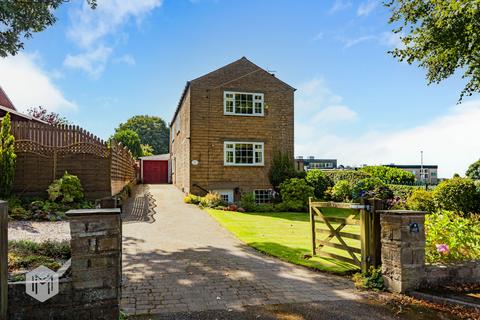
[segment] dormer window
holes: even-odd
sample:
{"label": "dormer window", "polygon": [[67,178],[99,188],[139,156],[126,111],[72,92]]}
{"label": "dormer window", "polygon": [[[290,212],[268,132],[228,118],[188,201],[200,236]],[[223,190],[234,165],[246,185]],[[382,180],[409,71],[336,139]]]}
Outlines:
{"label": "dormer window", "polygon": [[224,91],[224,114],[227,115],[259,116],[264,116],[264,93],[254,93],[236,92]]}

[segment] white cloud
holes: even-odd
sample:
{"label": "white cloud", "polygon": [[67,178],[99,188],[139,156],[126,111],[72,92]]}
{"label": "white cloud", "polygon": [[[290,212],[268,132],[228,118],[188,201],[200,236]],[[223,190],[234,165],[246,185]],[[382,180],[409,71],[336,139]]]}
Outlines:
{"label": "white cloud", "polygon": [[135,65],[136,63],[136,61],[133,56],[129,54],[126,54],[122,56],[115,59],[114,61],[117,63],[123,63],[129,65]]}
{"label": "white cloud", "polygon": [[329,89],[324,79],[318,78],[314,78],[309,81],[303,83],[298,86],[298,90],[295,97],[295,104],[296,110],[303,113],[307,112],[311,112],[325,108],[331,105],[339,105],[342,101],[342,97],[335,94]]}
{"label": "white cloud", "polygon": [[402,38],[403,34],[390,32],[383,32],[379,37],[379,39],[380,43],[389,47],[396,48],[403,48],[404,46],[403,42],[401,40],[401,36]]}
{"label": "white cloud", "polygon": [[92,10],[84,0],[82,7],[73,11],[70,16],[71,26],[67,34],[74,42],[85,48],[90,48],[96,42],[109,34],[117,32],[120,28],[132,18],[139,22],[152,10],[161,5],[162,0],[100,0],[95,10]]}
{"label": "white cloud", "polygon": [[[97,7],[94,11],[89,7],[86,1],[82,1],[81,7],[78,7],[70,12],[70,25],[67,35],[77,46],[85,50],[83,53],[75,55],[69,54],[64,61],[65,65],[80,69],[97,78],[101,75],[106,65],[116,43],[121,43],[126,41],[127,36],[121,32],[122,28],[128,23],[133,20],[139,25],[145,17],[153,10],[162,4],[162,0],[100,0]],[[130,64],[135,61],[131,58],[126,57],[125,63]],[[112,35],[115,39],[111,39]]]}
{"label": "white cloud", "polygon": [[377,37],[369,35],[365,36],[362,36],[357,38],[351,39],[347,39],[343,41],[346,48],[350,48],[351,47],[367,41],[373,40],[377,38]]}
{"label": "white cloud", "polygon": [[[296,145],[296,149],[301,151],[299,155],[311,154],[309,149],[301,147],[307,142],[316,143],[317,139],[325,136],[330,135],[330,131],[343,127],[356,121],[358,117],[356,112],[344,104],[342,97],[332,92],[324,80],[320,78],[314,78],[309,81],[303,83],[297,86],[298,90],[295,96],[295,109],[296,113],[295,126],[295,138],[300,149]],[[324,153],[317,153],[320,155]]]}
{"label": "white cloud", "polygon": [[480,155],[480,139],[477,139],[480,120],[480,98],[454,107],[445,115],[433,119],[420,126],[388,133],[382,132],[367,132],[361,136],[340,136],[332,130],[326,130],[324,125],[313,126],[311,122],[303,122],[297,123],[296,132],[296,155],[308,155],[312,154],[321,157],[329,157],[338,158],[340,163],[350,165],[395,163],[400,164],[419,164],[420,151],[424,150],[424,156],[426,164],[439,164],[440,177],[449,177],[455,173],[463,174],[470,163],[478,159]]}
{"label": "white cloud", "polygon": [[29,107],[33,107],[41,105],[52,111],[57,111],[67,109],[75,109],[76,105],[67,99],[51,80],[49,76],[49,72],[44,71],[39,65],[39,58],[38,54],[29,54],[22,52],[17,55],[6,58],[0,59],[0,84],[6,92],[16,107],[21,111],[26,111]]}
{"label": "white cloud", "polygon": [[357,10],[357,15],[360,16],[367,16],[377,7],[380,2],[381,1],[375,0],[369,0],[365,2],[362,2],[359,6]]}
{"label": "white cloud", "polygon": [[318,112],[312,117],[312,121],[318,125],[328,126],[334,124],[341,122],[348,122],[355,121],[357,117],[357,113],[351,109],[346,106],[342,105],[331,105],[323,109]]}
{"label": "white cloud", "polygon": [[64,65],[71,68],[78,69],[82,70],[86,72],[94,78],[98,78],[101,74],[105,68],[108,59],[111,54],[112,50],[111,48],[103,46],[99,46],[97,49],[79,54],[75,55],[68,54],[64,61]]}
{"label": "white cloud", "polygon": [[329,11],[330,14],[345,10],[351,7],[352,3],[351,1],[345,0],[335,0],[332,6]]}

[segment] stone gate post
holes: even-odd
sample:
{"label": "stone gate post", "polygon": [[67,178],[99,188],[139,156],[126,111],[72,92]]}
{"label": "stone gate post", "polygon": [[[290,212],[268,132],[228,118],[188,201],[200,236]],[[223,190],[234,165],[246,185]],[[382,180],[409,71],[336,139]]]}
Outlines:
{"label": "stone gate post", "polygon": [[382,272],[386,287],[389,291],[402,293],[417,289],[423,279],[425,270],[425,233],[424,228],[425,216],[425,212],[417,211],[395,210],[380,210],[381,234],[381,238],[382,246],[381,250],[382,264]]}
{"label": "stone gate post", "polygon": [[77,295],[74,299],[80,303],[84,303],[92,309],[88,311],[92,318],[119,320],[119,310],[120,306],[122,266],[121,264],[122,232],[120,209],[110,209],[69,210],[66,214],[70,221],[72,256],[72,286]]}

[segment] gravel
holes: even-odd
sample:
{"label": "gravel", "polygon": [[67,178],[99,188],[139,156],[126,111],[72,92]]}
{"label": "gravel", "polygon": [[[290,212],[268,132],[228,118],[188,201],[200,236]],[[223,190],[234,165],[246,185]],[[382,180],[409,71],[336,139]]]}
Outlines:
{"label": "gravel", "polygon": [[43,222],[21,221],[10,221],[8,224],[8,240],[29,240],[37,242],[42,242],[48,240],[61,241],[70,240],[70,229],[69,222],[64,221],[54,222]]}

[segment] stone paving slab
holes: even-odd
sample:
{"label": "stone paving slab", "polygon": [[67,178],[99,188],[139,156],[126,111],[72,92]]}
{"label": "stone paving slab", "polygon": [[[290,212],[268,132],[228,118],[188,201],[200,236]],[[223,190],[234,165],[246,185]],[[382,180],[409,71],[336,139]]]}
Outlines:
{"label": "stone paving slab", "polygon": [[172,185],[151,185],[149,190],[156,202],[155,222],[149,223],[124,224],[123,288],[122,308],[126,313],[131,315],[237,309],[246,306],[324,301],[353,300],[360,298],[355,292],[352,282],[344,278],[328,274],[316,272],[266,256],[245,245],[224,229],[205,212],[195,206],[183,204],[183,194]]}

